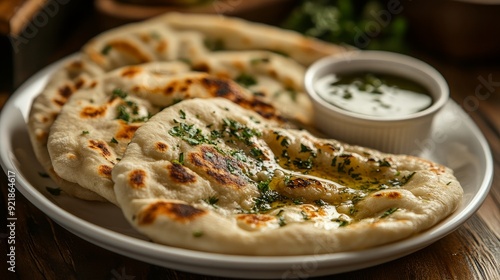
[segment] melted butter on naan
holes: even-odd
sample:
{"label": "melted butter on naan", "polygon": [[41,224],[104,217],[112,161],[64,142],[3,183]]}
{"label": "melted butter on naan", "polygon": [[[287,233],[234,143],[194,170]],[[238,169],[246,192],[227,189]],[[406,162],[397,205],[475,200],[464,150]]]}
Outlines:
{"label": "melted butter on naan", "polygon": [[[123,158],[112,171],[118,203],[131,223],[140,231],[157,242],[191,249],[236,254],[288,255],[336,252],[371,247],[408,237],[431,226],[448,215],[457,207],[462,195],[462,189],[450,169],[415,157],[385,154],[373,150],[346,145],[337,141],[317,138],[305,131],[285,128],[229,101],[215,98],[186,100],[164,110],[156,115],[137,131]],[[136,172],[141,174],[141,186],[137,188]],[[148,217],[145,224],[142,217]]]}

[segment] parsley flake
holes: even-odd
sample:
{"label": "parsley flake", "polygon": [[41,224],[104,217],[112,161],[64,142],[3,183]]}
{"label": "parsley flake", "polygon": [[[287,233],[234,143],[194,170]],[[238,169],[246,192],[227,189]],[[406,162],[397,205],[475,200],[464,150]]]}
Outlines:
{"label": "parsley flake", "polygon": [[60,195],[61,191],[61,189],[59,188],[46,187],[46,190],[51,194],[55,196],[56,196]]}

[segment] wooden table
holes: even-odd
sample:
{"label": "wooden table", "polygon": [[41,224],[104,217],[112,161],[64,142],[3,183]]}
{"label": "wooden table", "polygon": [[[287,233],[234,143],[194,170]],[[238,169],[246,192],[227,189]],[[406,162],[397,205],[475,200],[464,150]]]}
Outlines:
{"label": "wooden table", "polygon": [[[416,55],[434,66],[442,73],[449,83],[452,98],[460,105],[464,105],[474,94],[476,88],[481,82],[481,78],[497,82],[490,88],[491,93],[486,100],[478,100],[478,110],[468,112],[488,140],[493,153],[495,174],[491,191],[481,208],[464,224],[452,233],[433,244],[408,256],[381,265],[352,272],[335,275],[336,279],[500,279],[499,266],[500,268],[500,140],[500,68],[498,63],[478,63],[465,66],[423,53]],[[81,239],[61,227],[19,194],[16,198],[17,227],[16,232],[16,273],[9,272],[5,266],[7,259],[7,232],[6,228],[7,206],[7,176],[0,171],[0,279],[224,279],[216,277],[192,274],[160,267],[132,259],[106,250]],[[0,109],[8,98],[10,92],[0,92]],[[320,279],[333,279],[332,275]]]}

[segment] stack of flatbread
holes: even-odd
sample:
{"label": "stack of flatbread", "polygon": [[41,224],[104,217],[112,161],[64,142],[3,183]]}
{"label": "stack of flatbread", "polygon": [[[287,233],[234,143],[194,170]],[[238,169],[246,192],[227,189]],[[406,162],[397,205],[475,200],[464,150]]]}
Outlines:
{"label": "stack of flatbread", "polygon": [[319,138],[301,127],[312,127],[312,107],[303,87],[304,69],[320,57],[345,52],[344,48],[273,27],[221,16],[193,15],[172,13],[154,19],[117,28],[99,35],[83,47],[80,56],[57,71],[33,103],[29,119],[29,132],[36,156],[63,193],[79,199],[108,201],[120,207],[132,226],[156,242],[173,246],[219,253],[255,255],[293,255],[327,253],[367,248],[406,238],[429,228],[453,212],[461,201],[462,189],[449,168],[412,156],[386,154],[366,148],[348,145],[335,140]]}

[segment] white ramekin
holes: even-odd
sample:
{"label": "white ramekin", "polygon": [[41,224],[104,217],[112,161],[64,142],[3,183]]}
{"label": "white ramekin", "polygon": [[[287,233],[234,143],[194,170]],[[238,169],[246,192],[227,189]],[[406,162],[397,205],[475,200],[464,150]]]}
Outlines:
{"label": "white ramekin", "polygon": [[[439,72],[429,65],[417,59],[402,54],[380,51],[354,51],[347,53],[326,57],[315,62],[307,70],[305,76],[305,87],[314,104],[315,114],[315,125],[322,132],[328,136],[347,143],[374,148],[384,152],[399,154],[416,154],[420,152],[419,145],[429,137],[434,115],[447,103],[449,96],[449,89],[445,80]],[[403,116],[386,116],[382,117],[365,115],[347,111],[327,102],[316,93],[314,86],[317,80],[329,74],[340,74],[353,72],[370,72],[398,76],[418,83],[425,87],[432,96],[433,102],[431,106],[419,112]]]}

